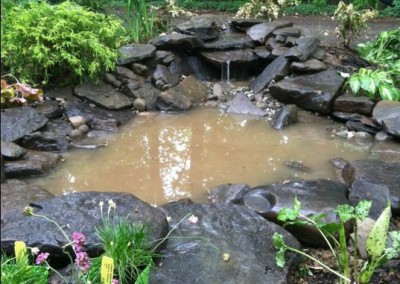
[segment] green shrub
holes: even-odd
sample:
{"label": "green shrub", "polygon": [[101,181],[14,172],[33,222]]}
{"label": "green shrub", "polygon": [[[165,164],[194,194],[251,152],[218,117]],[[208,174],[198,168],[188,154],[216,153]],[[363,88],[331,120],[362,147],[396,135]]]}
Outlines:
{"label": "green shrub", "polygon": [[283,7],[287,7],[289,6],[298,4],[300,2],[297,0],[284,0],[276,2],[265,0],[252,0],[244,4],[238,11],[235,17],[238,18],[262,18],[270,20],[276,19],[278,16],[280,11]]}
{"label": "green shrub", "polygon": [[379,11],[379,16],[388,17],[395,17],[400,18],[400,0],[394,0],[393,3],[394,5],[391,7],[389,6],[384,9],[385,10]]}
{"label": "green shrub", "polygon": [[338,6],[334,14],[334,18],[339,22],[339,26],[337,27],[337,31],[343,39],[343,43],[345,47],[349,46],[351,39],[360,35],[361,31],[367,28],[367,20],[374,18],[377,14],[376,11],[364,10],[366,11],[360,11],[356,10],[352,4],[347,5],[341,1]]}
{"label": "green shrub", "polygon": [[32,2],[24,7],[16,6],[7,13],[2,22],[2,32],[1,39],[2,43],[1,58],[2,62],[10,68],[12,74],[20,78],[22,82],[48,84],[52,79],[51,83],[66,84],[79,82],[89,77],[96,80],[101,73],[114,68],[118,55],[117,48],[123,40],[124,32],[121,22],[112,17],[90,11],[78,5],[67,1],[58,5],[51,5],[45,2]]}
{"label": "green shrub", "polygon": [[314,4],[299,4],[301,5],[286,7],[282,9],[282,14],[295,15],[327,15],[331,16],[333,15],[336,8],[336,6],[334,5],[328,5],[322,6]]}

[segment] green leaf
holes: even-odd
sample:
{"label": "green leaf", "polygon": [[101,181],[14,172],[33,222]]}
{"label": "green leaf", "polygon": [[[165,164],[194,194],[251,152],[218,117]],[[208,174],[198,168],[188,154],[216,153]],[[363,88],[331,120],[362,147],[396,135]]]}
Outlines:
{"label": "green leaf", "polygon": [[366,91],[371,95],[374,95],[376,91],[376,87],[373,79],[369,77],[362,77],[361,79],[360,77],[361,83],[361,88]]}
{"label": "green leaf", "polygon": [[359,80],[358,76],[355,75],[351,76],[351,77],[349,81],[350,88],[353,93],[356,94],[359,92],[361,84]]}
{"label": "green leaf", "polygon": [[352,205],[345,204],[343,205],[339,205],[334,212],[338,215],[342,222],[344,223],[353,218],[354,218],[354,207],[350,206]]}
{"label": "green leaf", "polygon": [[365,219],[367,217],[372,204],[372,201],[365,200],[361,200],[356,206],[354,209],[354,212],[355,218],[361,221]]}
{"label": "green leaf", "polygon": [[390,202],[388,205],[383,211],[379,217],[376,221],[368,236],[366,246],[367,251],[369,256],[373,259],[378,259],[383,253],[385,249],[391,213]]}
{"label": "green leaf", "polygon": [[135,284],[148,284],[149,282],[149,276],[151,265],[152,264],[148,264],[145,269],[141,272],[135,282]]}
{"label": "green leaf", "polygon": [[400,231],[393,231],[389,233],[389,236],[392,241],[392,246],[386,249],[385,252],[387,255],[387,259],[391,259],[400,257]]}
{"label": "green leaf", "polygon": [[294,221],[298,216],[300,212],[301,208],[301,202],[299,201],[298,200],[296,195],[293,200],[294,209],[286,208],[281,209],[279,212],[277,219],[281,221],[286,222],[287,220]]}
{"label": "green leaf", "polygon": [[280,234],[276,232],[275,232],[273,236],[273,242],[276,249],[278,249],[278,251],[276,254],[276,261],[277,265],[281,268],[283,268],[285,264],[285,253],[287,249],[287,247],[285,243],[284,244],[283,236]]}

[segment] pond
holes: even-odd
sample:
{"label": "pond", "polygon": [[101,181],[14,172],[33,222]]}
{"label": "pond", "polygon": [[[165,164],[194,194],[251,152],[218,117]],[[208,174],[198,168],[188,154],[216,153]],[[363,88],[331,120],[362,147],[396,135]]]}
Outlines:
{"label": "pond", "polygon": [[[39,185],[56,195],[66,194],[77,191],[115,191],[130,192],[146,202],[157,205],[187,197],[196,202],[207,202],[207,190],[224,183],[245,183],[254,186],[281,181],[296,177],[307,179],[322,178],[335,179],[335,171],[329,159],[341,157],[349,161],[366,158],[370,152],[364,147],[358,146],[344,139],[330,137],[330,132],[327,128],[340,125],[324,117],[319,117],[304,111],[299,112],[299,122],[280,131],[273,129],[268,120],[244,115],[230,115],[216,109],[199,108],[188,112],[175,114],[147,113],[136,116],[131,122],[121,127],[118,133],[108,139],[106,147],[94,150],[73,150],[68,152],[65,160],[56,171],[47,176],[31,180],[34,184]],[[284,163],[289,160],[300,161],[311,170],[307,172],[291,169]]]}

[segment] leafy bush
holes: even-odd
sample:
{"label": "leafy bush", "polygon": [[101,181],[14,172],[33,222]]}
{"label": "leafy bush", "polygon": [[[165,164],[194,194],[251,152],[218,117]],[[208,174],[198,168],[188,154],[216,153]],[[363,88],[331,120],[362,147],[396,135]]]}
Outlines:
{"label": "leafy bush", "polygon": [[394,0],[393,2],[393,6],[391,7],[389,6],[384,9],[385,10],[379,11],[379,15],[385,17],[400,17],[400,0]]}
{"label": "leafy bush", "polygon": [[339,21],[339,26],[337,27],[337,31],[343,39],[343,43],[345,47],[349,46],[351,39],[360,35],[361,31],[367,28],[367,20],[374,18],[377,14],[377,12],[368,10],[362,11],[357,11],[352,4],[347,5],[341,1],[338,6],[334,14],[334,18]]}
{"label": "leafy bush", "polygon": [[2,62],[11,69],[11,72],[24,82],[48,84],[50,80],[57,80],[59,84],[77,83],[88,77],[97,79],[100,73],[114,68],[118,55],[117,48],[123,39],[124,31],[121,22],[112,17],[90,11],[68,1],[58,5],[51,5],[45,2],[31,2],[24,7],[16,6],[7,13],[2,21],[2,32],[1,39],[2,43],[1,56]]}
{"label": "leafy bush", "polygon": [[285,7],[298,4],[300,2],[297,0],[284,0],[276,2],[272,1],[264,0],[252,0],[244,4],[238,11],[235,17],[238,18],[262,18],[270,20],[276,19],[278,17],[280,9]]}

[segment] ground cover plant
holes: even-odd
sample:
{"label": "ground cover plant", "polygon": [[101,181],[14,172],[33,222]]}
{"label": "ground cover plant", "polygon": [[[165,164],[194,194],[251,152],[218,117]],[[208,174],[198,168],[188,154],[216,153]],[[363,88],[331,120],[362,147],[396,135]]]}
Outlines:
{"label": "ground cover plant", "polygon": [[346,83],[352,92],[357,95],[365,95],[375,100],[381,99],[384,100],[400,101],[400,29],[396,29],[391,31],[385,31],[381,33],[376,41],[358,45],[358,51],[362,57],[375,66],[372,68],[360,68],[358,72],[354,73]]}
{"label": "ground cover plant", "polygon": [[2,63],[10,69],[11,73],[17,76],[24,83],[45,85],[50,83],[58,85],[81,82],[88,77],[96,80],[101,73],[114,68],[115,62],[118,57],[117,47],[125,40],[125,32],[120,21],[113,17],[90,11],[74,3],[67,1],[57,5],[52,5],[45,2],[33,1],[24,6],[15,6],[5,13],[1,25],[2,30],[1,39],[2,43],[1,56]]}
{"label": "ground cover plant", "polygon": [[[19,80],[10,74],[6,74],[1,77],[1,100],[0,107],[4,108],[16,106],[27,106],[31,102],[39,101],[43,101],[43,91],[40,89],[36,89],[26,84],[22,84]],[[10,79],[16,83],[10,84],[6,81],[10,81]]]}
{"label": "ground cover plant", "polygon": [[[339,216],[339,223],[326,223],[322,221],[326,214],[305,216],[300,213],[301,209],[301,204],[295,196],[293,203],[295,208],[285,208],[280,211],[278,215],[278,220],[284,222],[284,226],[289,225],[312,225],[317,229],[325,240],[335,259],[336,265],[336,269],[329,267],[321,261],[300,250],[296,249],[285,244],[282,235],[275,233],[273,237],[275,246],[278,250],[276,258],[278,266],[283,267],[285,263],[285,252],[290,251],[299,254],[317,263],[330,272],[337,276],[339,283],[354,283],[351,281],[356,281],[361,284],[365,284],[369,282],[376,268],[382,265],[390,259],[400,256],[400,232],[396,231],[390,233],[389,235],[392,240],[392,245],[387,247],[388,230],[391,214],[390,204],[385,208],[378,219],[377,219],[368,236],[366,247],[368,255],[368,259],[359,271],[358,265],[357,244],[358,240],[357,225],[357,221],[362,221],[367,217],[371,205],[371,201],[361,200],[355,207],[348,205],[339,205],[334,212]],[[345,226],[347,222],[353,223],[353,231],[355,236],[353,261],[350,261]]]}

